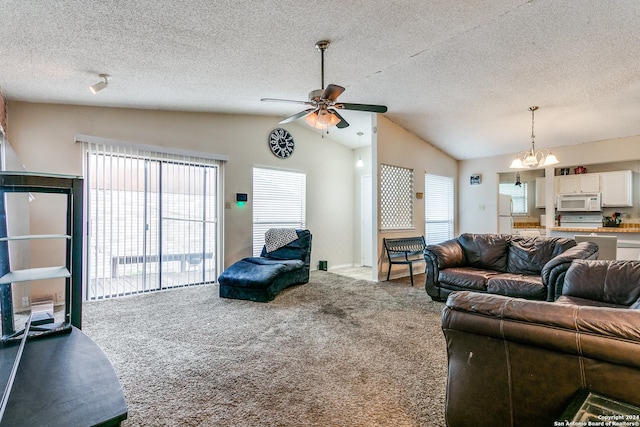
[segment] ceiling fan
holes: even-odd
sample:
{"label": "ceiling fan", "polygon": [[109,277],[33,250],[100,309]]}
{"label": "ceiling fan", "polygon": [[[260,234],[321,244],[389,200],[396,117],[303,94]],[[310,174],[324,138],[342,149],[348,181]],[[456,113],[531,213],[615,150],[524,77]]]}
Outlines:
{"label": "ceiling fan", "polygon": [[268,102],[286,102],[306,105],[312,107],[286,118],[279,122],[281,124],[288,123],[296,120],[302,118],[312,127],[323,129],[334,125],[338,128],[347,128],[349,124],[336,110],[340,109],[345,110],[352,110],[379,113],[385,113],[388,107],[381,105],[361,104],[337,102],[337,98],[344,92],[345,88],[339,85],[329,84],[325,89],[324,84],[324,53],[331,42],[325,40],[316,42],[315,46],[321,53],[321,82],[322,88],[309,92],[309,101],[304,101],[270,98],[262,98],[261,101]]}

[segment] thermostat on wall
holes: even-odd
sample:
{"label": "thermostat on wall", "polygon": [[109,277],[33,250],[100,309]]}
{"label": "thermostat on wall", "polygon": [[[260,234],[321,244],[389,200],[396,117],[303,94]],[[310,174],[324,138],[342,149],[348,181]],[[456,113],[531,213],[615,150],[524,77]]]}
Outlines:
{"label": "thermostat on wall", "polygon": [[248,197],[247,193],[236,193],[236,202],[246,202],[248,201]]}

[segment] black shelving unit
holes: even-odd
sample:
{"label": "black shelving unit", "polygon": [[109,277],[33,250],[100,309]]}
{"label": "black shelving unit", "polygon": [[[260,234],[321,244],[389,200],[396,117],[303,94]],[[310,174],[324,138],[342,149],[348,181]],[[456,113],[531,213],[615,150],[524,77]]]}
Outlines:
{"label": "black shelving unit", "polygon": [[[65,288],[64,320],[60,322],[43,324],[29,330],[29,334],[38,335],[71,330],[72,325],[81,329],[82,289],[83,179],[76,176],[40,174],[21,172],[0,172],[0,303],[2,331],[2,340],[6,341],[17,337],[21,331],[15,332],[13,306],[12,285],[32,281],[65,278]],[[7,230],[6,193],[49,193],[65,195],[67,199],[66,217],[59,220],[66,221],[66,234],[52,234],[9,236]],[[36,267],[22,270],[12,270],[9,255],[9,242],[19,240],[35,240],[38,239],[62,239],[66,241],[65,265]],[[31,265],[38,264],[32,258]]]}

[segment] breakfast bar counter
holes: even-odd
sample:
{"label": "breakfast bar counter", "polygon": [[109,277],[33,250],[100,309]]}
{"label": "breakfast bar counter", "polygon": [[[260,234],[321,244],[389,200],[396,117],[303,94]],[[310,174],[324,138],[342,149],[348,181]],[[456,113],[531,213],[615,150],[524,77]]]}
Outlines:
{"label": "breakfast bar counter", "polygon": [[628,224],[627,226],[613,227],[584,228],[576,227],[550,227],[548,235],[555,237],[564,237],[575,238],[576,235],[588,235],[592,234],[596,236],[613,236],[617,237],[617,252],[616,259],[621,260],[636,260],[640,259],[640,226],[637,224]]}
{"label": "breakfast bar counter", "polygon": [[640,233],[640,228],[633,227],[606,227],[590,228],[568,227],[552,227],[548,230],[555,231],[563,232],[594,233]]}

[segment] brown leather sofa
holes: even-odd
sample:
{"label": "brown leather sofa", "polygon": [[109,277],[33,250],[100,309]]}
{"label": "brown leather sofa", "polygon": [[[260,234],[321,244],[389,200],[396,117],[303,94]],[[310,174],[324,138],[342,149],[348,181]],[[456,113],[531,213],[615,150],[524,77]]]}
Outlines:
{"label": "brown leather sofa", "polygon": [[634,261],[575,260],[571,264],[563,280],[562,295],[555,301],[559,303],[605,307],[640,309],[640,261]]}
{"label": "brown leather sofa", "polygon": [[467,290],[539,300],[554,301],[561,292],[561,282],[573,259],[596,259],[598,254],[597,245],[591,242],[582,242],[577,245],[574,239],[554,237],[527,237],[511,235],[487,234],[465,234],[437,245],[428,245],[425,251],[426,269],[426,290],[433,300],[444,301],[451,292],[459,290]]}
{"label": "brown leather sofa", "polygon": [[555,302],[535,301],[468,291],[454,292],[448,298],[442,317],[442,326],[446,341],[448,357],[448,372],[445,416],[449,427],[482,426],[500,427],[505,426],[531,427],[565,425],[563,413],[577,395],[586,390],[640,407],[640,310],[634,308],[640,307],[640,261],[589,261],[575,260],[566,273],[562,296]]}

